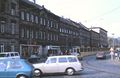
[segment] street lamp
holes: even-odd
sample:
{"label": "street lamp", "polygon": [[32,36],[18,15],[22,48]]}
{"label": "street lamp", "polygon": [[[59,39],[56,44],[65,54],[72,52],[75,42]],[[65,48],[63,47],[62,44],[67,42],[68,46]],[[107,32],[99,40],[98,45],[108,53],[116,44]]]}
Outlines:
{"label": "street lamp", "polygon": [[115,45],[114,44],[114,33],[112,33],[112,38],[113,36],[112,40],[112,44],[114,50]]}

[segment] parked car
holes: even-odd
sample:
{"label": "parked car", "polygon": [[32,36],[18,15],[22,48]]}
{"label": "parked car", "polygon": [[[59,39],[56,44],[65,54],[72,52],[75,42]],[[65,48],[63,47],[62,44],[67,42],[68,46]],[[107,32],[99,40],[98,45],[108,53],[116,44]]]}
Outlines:
{"label": "parked car", "polygon": [[33,71],[34,67],[27,62],[26,60],[20,59],[1,59],[0,62],[0,78],[32,78],[33,74]]}
{"label": "parked car", "polygon": [[34,72],[36,73],[35,76],[41,76],[42,74],[51,73],[66,73],[68,75],[73,75],[75,72],[83,70],[83,66],[82,65],[78,59],[77,56],[71,55],[65,55],[61,56],[52,56],[48,57],[48,59],[44,62],[46,63],[41,63],[33,64],[33,65],[36,69]]}
{"label": "parked car", "polygon": [[98,52],[96,55],[96,59],[105,59],[106,57],[106,56],[105,52]]}
{"label": "parked car", "polygon": [[18,52],[1,52],[0,55],[0,59],[11,59],[12,57],[12,59],[16,58],[20,58],[20,56]]}

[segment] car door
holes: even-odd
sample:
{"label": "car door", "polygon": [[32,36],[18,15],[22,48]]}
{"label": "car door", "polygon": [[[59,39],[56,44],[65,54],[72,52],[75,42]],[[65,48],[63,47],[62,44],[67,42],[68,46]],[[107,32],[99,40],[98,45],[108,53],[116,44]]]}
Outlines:
{"label": "car door", "polygon": [[0,78],[8,78],[7,75],[6,69],[7,65],[6,60],[0,60]]}
{"label": "car door", "polygon": [[54,73],[58,72],[57,59],[58,58],[49,58],[44,65],[44,72],[47,73]]}
{"label": "car door", "polygon": [[7,69],[6,70],[9,77],[14,78],[15,78],[16,74],[19,73],[20,69],[22,69],[22,66],[19,60],[9,60],[8,63]]}
{"label": "car door", "polygon": [[66,69],[69,65],[68,61],[67,63],[67,58],[65,57],[60,57],[59,59],[58,57],[58,61],[59,65],[58,63],[59,72],[65,72]]}

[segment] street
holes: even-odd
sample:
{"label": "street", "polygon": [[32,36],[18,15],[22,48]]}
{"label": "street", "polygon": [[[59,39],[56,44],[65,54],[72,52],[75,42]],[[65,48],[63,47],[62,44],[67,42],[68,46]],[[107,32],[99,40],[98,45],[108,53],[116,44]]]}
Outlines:
{"label": "street", "polygon": [[99,59],[101,60],[96,60],[95,56],[87,56],[89,57],[85,57],[82,62],[84,67],[84,70],[81,72],[79,72],[72,76],[68,76],[64,74],[58,74],[50,75],[52,74],[48,75],[45,75],[41,77],[44,78],[120,78],[120,73],[119,75],[120,69],[119,71],[120,66],[120,62],[115,60],[113,61],[111,61],[109,56],[108,55],[107,59],[102,59],[104,60]]}

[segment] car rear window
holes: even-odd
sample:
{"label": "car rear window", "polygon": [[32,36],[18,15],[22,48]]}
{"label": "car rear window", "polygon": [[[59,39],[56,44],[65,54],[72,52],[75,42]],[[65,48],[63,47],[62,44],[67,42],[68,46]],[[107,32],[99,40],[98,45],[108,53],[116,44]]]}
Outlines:
{"label": "car rear window", "polygon": [[77,62],[77,59],[74,57],[68,57],[68,61],[71,62]]}
{"label": "car rear window", "polygon": [[61,63],[67,62],[67,59],[64,57],[62,57],[58,59],[58,62]]}
{"label": "car rear window", "polygon": [[22,67],[22,63],[21,65],[20,61],[16,60],[11,60],[13,61],[8,61],[8,67],[6,68],[13,69],[18,69]]}

